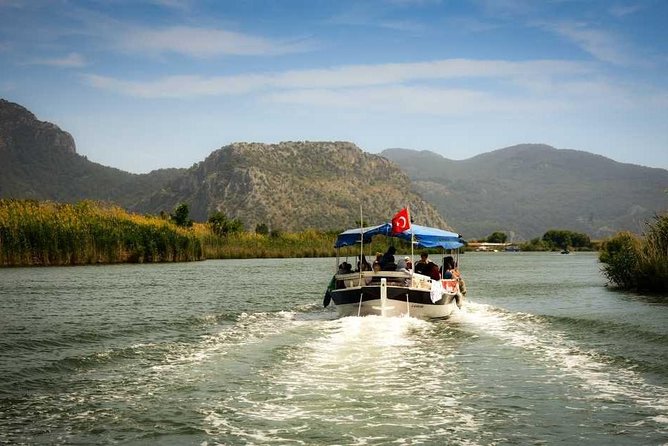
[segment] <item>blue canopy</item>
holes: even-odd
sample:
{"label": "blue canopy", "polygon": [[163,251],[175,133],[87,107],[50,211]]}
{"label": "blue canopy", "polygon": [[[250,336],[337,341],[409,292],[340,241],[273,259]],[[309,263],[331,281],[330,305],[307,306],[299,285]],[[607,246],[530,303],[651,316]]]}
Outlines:
{"label": "blue canopy", "polygon": [[447,249],[455,249],[464,246],[465,242],[459,234],[435,228],[412,224],[410,229],[401,233],[391,234],[391,223],[386,223],[381,225],[362,228],[350,229],[343,232],[338,235],[335,245],[336,248],[358,244],[363,236],[364,243],[369,243],[374,236],[378,235],[382,235],[399,238],[410,242],[412,236],[417,246],[423,248],[428,248],[441,247]]}

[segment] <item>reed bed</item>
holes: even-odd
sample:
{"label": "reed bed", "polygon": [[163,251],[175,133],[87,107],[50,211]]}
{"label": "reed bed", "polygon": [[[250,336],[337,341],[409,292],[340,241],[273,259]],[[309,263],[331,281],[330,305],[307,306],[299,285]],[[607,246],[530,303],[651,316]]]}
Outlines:
{"label": "reed bed", "polygon": [[[296,233],[285,233],[278,231],[268,234],[249,232],[235,232],[222,236],[216,235],[210,223],[195,223],[189,227],[176,226],[169,218],[132,214],[114,205],[91,201],[68,204],[45,201],[0,199],[0,266],[65,265],[190,261],[207,259],[260,258],[332,257],[336,255],[334,244],[338,231],[325,232],[311,229]],[[364,245],[365,254],[371,263],[377,252],[385,252],[391,244],[395,244],[399,252],[410,253],[410,244],[380,236],[370,245]],[[359,245],[340,249],[339,255],[350,260],[359,254]]]}
{"label": "reed bed", "polygon": [[144,216],[129,213],[116,206],[89,201],[84,201],[74,204],[9,199],[0,201],[0,265],[7,266],[40,265],[70,265],[104,263],[184,261],[203,259],[202,243],[195,233],[178,227],[160,217]]}

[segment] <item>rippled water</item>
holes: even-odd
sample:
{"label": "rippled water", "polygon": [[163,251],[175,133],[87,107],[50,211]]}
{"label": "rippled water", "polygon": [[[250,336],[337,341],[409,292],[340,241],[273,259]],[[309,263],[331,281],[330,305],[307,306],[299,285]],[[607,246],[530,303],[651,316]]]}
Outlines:
{"label": "rippled water", "polygon": [[0,443],[191,444],[340,444],[351,445],[402,444],[665,444],[668,440],[668,306],[666,298],[608,291],[594,254],[472,253],[460,258],[469,291],[467,306],[449,321],[426,322],[408,318],[337,318],[333,308],[321,308],[322,296],[334,266],[334,259],[236,260],[180,264],[0,269]]}

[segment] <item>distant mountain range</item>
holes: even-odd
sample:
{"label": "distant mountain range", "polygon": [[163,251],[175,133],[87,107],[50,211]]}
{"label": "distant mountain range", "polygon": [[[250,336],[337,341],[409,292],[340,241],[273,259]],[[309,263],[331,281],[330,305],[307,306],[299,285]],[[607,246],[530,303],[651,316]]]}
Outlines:
{"label": "distant mountain range", "polygon": [[620,163],[604,157],[581,151],[556,149],[547,145],[523,144],[494,151],[460,161],[450,160],[432,152],[389,148],[380,154],[396,163],[412,178],[415,190],[437,208],[450,224],[471,237],[483,237],[494,231],[504,231],[519,239],[527,239],[539,236],[550,229],[567,229],[588,234],[595,238],[602,238],[624,229],[638,233],[644,229],[644,223],[657,213],[668,210],[668,170]]}
{"label": "distant mountain range", "polygon": [[144,213],[170,212],[181,202],[190,205],[192,219],[203,221],[217,209],[243,221],[249,230],[260,222],[280,230],[339,229],[356,226],[362,205],[365,224],[385,222],[404,205],[409,204],[416,223],[452,228],[468,239],[485,237],[494,231],[506,231],[517,240],[539,236],[549,229],[568,229],[586,233],[595,238],[604,237],[620,230],[641,231],[643,222],[668,208],[668,171],[620,163],[584,152],[556,149],[543,145],[522,145],[494,151],[461,161],[450,160],[432,152],[390,148],[379,155],[368,154],[349,142],[286,142],[278,144],[236,143],[223,147],[189,169],[163,169],[144,174],[133,174],[92,162],[77,153],[72,136],[50,123],[41,121],[20,105],[0,99],[0,197],[44,199],[70,202],[87,198],[115,202],[129,210]]}

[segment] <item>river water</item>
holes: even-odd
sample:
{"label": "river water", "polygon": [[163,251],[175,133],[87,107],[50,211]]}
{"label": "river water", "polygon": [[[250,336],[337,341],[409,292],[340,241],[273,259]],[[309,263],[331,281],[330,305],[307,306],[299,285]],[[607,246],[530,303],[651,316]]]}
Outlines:
{"label": "river water", "polygon": [[322,309],[322,296],[334,268],[335,259],[227,260],[174,264],[0,269],[0,444],[137,444],[418,445],[592,444],[609,445],[656,445],[668,443],[668,299],[607,290],[595,254],[513,253],[467,253],[460,261],[469,291],[465,308],[448,321],[425,322],[409,318],[337,318],[333,308]]}

